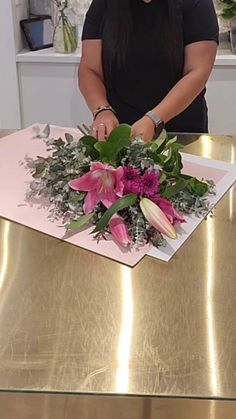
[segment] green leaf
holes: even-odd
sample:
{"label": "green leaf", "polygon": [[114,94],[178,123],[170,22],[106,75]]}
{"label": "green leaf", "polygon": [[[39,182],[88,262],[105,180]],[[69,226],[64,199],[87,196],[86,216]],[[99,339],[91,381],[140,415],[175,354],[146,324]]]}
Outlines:
{"label": "green leaf", "polygon": [[42,176],[41,175],[43,172],[45,168],[46,163],[45,161],[41,161],[37,163],[36,163],[35,167],[35,171],[33,175],[34,178],[38,178]]}
{"label": "green leaf", "polygon": [[108,138],[107,141],[98,141],[93,147],[98,151],[100,155],[100,159],[104,162],[113,164],[116,162],[116,158],[119,152],[125,147],[130,146],[131,127],[126,124],[122,124],[117,127],[113,129]]}
{"label": "green leaf", "polygon": [[93,136],[87,135],[80,139],[80,143],[86,148],[86,155],[91,157],[92,160],[94,160],[98,159],[99,155],[98,151],[95,148],[95,146],[98,142]]}
{"label": "green leaf", "polygon": [[160,184],[161,184],[167,179],[167,175],[165,173],[161,172],[160,175]]}
{"label": "green leaf", "polygon": [[177,143],[173,144],[170,143],[169,146],[168,154],[167,155],[164,162],[165,163],[169,162],[171,160],[172,156],[178,154],[179,150],[183,148],[183,146],[182,145]]}
{"label": "green leaf", "polygon": [[169,199],[183,190],[187,187],[189,181],[184,179],[179,179],[175,184],[171,186],[167,186],[167,187],[163,193],[162,194],[163,197],[167,199]]}
{"label": "green leaf", "polygon": [[[177,139],[177,136],[174,137],[168,140],[166,144],[166,148],[169,148],[172,144],[176,143]],[[183,147],[181,144],[181,149]]]}
{"label": "green leaf", "polygon": [[207,183],[199,181],[199,180],[195,178],[191,178],[188,183],[187,188],[187,190],[191,193],[193,193],[199,196],[203,196],[208,190],[208,186]]}
{"label": "green leaf", "polygon": [[95,147],[94,146],[97,142],[96,138],[93,138],[95,137],[88,135],[83,136],[80,140],[80,143],[84,144],[82,145],[87,145],[91,147]]}
{"label": "green leaf", "polygon": [[179,151],[179,150],[184,147],[180,144],[176,143],[172,144],[170,144],[168,152],[163,165],[163,169],[168,172],[174,172],[175,175],[179,174],[183,166],[182,165],[182,157]]}
{"label": "green leaf", "polygon": [[79,219],[75,220],[72,220],[67,226],[67,230],[75,230],[80,228],[89,222],[92,217],[94,214],[92,213],[81,216]]}
{"label": "green leaf", "polygon": [[150,149],[151,151],[160,153],[164,150],[166,143],[167,139],[168,139],[166,130],[162,130],[162,131],[158,138],[152,142],[150,144]]}
{"label": "green leaf", "polygon": [[148,150],[148,155],[154,162],[155,163],[161,165],[159,166],[163,166],[164,165],[165,157],[166,159],[165,155],[160,154],[153,152],[150,150]]}
{"label": "green leaf", "polygon": [[182,157],[180,153],[177,153],[176,156],[175,164],[173,170],[172,169],[172,174],[176,176],[180,174],[183,167],[182,161]]}
{"label": "green leaf", "polygon": [[65,138],[67,142],[67,143],[71,143],[74,139],[72,135],[68,133],[65,133]]}
{"label": "green leaf", "polygon": [[137,198],[137,194],[129,194],[122,197],[115,201],[111,207],[107,209],[97,224],[96,227],[92,233],[94,233],[98,232],[102,230],[107,226],[109,221],[112,216],[113,215],[117,212],[132,205],[136,202]]}
{"label": "green leaf", "polygon": [[63,138],[58,138],[60,139],[55,140],[53,144],[57,146],[57,147],[61,147],[65,145],[65,142],[61,139]]}
{"label": "green leaf", "polygon": [[176,142],[177,138],[176,136],[168,140],[166,132],[150,146],[150,150],[148,153],[150,158],[152,158],[154,162],[160,165],[166,172],[170,172],[176,175],[180,173],[182,168],[182,159],[181,155],[179,151],[183,146]]}

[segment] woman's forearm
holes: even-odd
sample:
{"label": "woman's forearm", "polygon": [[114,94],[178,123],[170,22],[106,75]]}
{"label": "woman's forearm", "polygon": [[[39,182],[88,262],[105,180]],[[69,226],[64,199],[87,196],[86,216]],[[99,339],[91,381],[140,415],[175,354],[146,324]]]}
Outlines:
{"label": "woman's forearm", "polygon": [[182,78],[170,91],[167,95],[154,109],[158,116],[165,122],[167,122],[185,110],[193,101],[200,93],[203,89],[206,83],[206,79],[201,72],[197,70],[193,70]]}
{"label": "woman's forearm", "polygon": [[93,70],[87,68],[81,63],[79,70],[79,84],[80,90],[84,97],[90,110],[93,111],[99,107],[99,106],[103,106],[109,104],[107,98],[106,91],[103,80],[100,75]]}
{"label": "woman's forearm", "polygon": [[165,122],[167,122],[185,110],[201,92],[203,90],[213,68],[217,50],[217,43],[214,41],[200,41],[187,45],[185,49],[184,66],[182,79],[174,86],[166,96],[154,109],[158,116]]}

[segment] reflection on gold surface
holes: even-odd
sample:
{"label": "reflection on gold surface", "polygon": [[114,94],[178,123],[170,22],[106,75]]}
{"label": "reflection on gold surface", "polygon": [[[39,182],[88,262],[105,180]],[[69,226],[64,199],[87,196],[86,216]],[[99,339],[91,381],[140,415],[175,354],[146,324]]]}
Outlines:
{"label": "reflection on gold surface", "polygon": [[0,291],[1,291],[4,281],[6,277],[8,264],[9,260],[9,252],[8,241],[10,226],[10,222],[6,221],[5,220],[3,224],[2,235],[2,240],[1,238],[2,244],[2,251],[0,267]]}
{"label": "reflection on gold surface", "polygon": [[[207,224],[207,267],[206,265],[207,273],[207,280],[206,284],[207,288],[206,292],[207,326],[208,348],[208,353],[210,372],[210,382],[209,384],[212,390],[212,394],[217,395],[218,390],[219,386],[218,377],[218,370],[217,359],[216,346],[215,331],[214,308],[214,302],[213,295],[214,291],[215,265],[215,241],[214,220],[208,215]],[[204,156],[211,159],[212,153],[212,143],[207,136],[202,136],[203,142],[204,152]]]}
{"label": "reflection on gold surface", "polygon": [[124,393],[128,391],[129,383],[129,362],[130,352],[132,333],[133,311],[132,279],[132,273],[131,269],[125,266],[121,266],[122,295],[122,319],[118,350],[118,368],[116,378],[116,390],[120,393]]}
{"label": "reflection on gold surface", "polygon": [[208,157],[210,157],[208,152],[207,151],[208,149],[209,151],[209,139],[210,137],[208,135],[204,134],[199,138],[203,141],[204,148],[205,146],[207,150],[205,150],[206,152],[207,155],[208,153]]}
{"label": "reflection on gold surface", "polygon": [[209,419],[216,419],[216,402],[214,401],[213,400],[210,404],[210,406]]}
{"label": "reflection on gold surface", "polygon": [[32,394],[2,393],[0,396],[1,418],[6,419],[84,419],[92,418],[93,419],[223,419],[235,419],[235,402],[226,401],[196,400],[176,399],[151,398],[139,397],[131,397],[101,396],[75,395]]}
{"label": "reflection on gold surface", "polygon": [[[232,221],[233,219],[233,208],[234,210],[233,199],[234,189],[232,188],[231,187],[229,194],[229,220]],[[230,160],[231,164],[234,164],[235,162],[235,149],[233,145],[231,143],[231,156]]]}
{"label": "reflection on gold surface", "polygon": [[219,387],[217,358],[216,347],[215,331],[214,310],[214,301],[213,297],[214,291],[214,278],[215,254],[214,241],[215,237],[214,226],[214,220],[208,216],[207,225],[207,281],[206,283],[207,287],[206,296],[207,318],[206,316],[207,322],[208,350],[209,363],[210,371],[210,378],[211,382],[209,383],[213,394],[216,396],[218,392]]}

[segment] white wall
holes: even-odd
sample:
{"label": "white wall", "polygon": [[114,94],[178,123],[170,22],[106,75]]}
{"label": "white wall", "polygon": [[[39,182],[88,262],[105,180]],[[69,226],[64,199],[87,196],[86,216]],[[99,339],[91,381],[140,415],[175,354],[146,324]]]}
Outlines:
{"label": "white wall", "polygon": [[20,28],[19,22],[23,19],[28,18],[28,0],[12,0],[13,21],[14,36],[15,42],[15,49],[17,54],[20,51],[25,47],[26,47],[26,43]]}
{"label": "white wall", "polygon": [[[27,16],[27,0],[1,0],[0,27],[0,108],[0,128],[19,128],[21,124],[19,101],[18,80],[15,55],[22,47],[22,41],[19,26],[19,20]],[[14,28],[14,33],[12,29],[12,28]]]}

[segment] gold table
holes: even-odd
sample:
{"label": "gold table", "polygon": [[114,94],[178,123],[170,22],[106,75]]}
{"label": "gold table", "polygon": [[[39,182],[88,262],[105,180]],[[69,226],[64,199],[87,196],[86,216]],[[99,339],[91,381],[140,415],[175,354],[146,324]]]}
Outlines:
{"label": "gold table", "polygon": [[[0,218],[0,389],[0,410],[4,412],[3,419],[14,418],[16,407],[18,419],[39,418],[59,419],[63,418],[142,419],[173,419],[236,418],[236,326],[236,192],[235,185],[217,205],[213,216],[203,222],[168,264],[147,256],[133,269],[12,222]],[[236,163],[236,137],[181,134],[179,138],[185,146],[185,152]],[[34,410],[33,417],[29,413],[29,409]]]}

